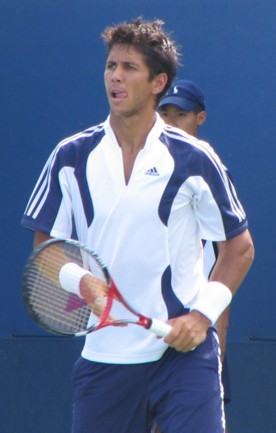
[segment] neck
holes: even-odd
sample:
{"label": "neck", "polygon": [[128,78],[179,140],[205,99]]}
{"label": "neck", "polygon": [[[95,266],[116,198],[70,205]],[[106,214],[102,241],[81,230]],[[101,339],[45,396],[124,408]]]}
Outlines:
{"label": "neck", "polygon": [[156,120],[156,115],[154,110],[151,113],[144,116],[140,114],[136,116],[134,115],[129,117],[117,116],[111,112],[110,117],[110,124],[114,132],[118,142],[119,146],[124,149],[131,153],[132,152],[139,150],[144,147],[147,137],[154,124]]}

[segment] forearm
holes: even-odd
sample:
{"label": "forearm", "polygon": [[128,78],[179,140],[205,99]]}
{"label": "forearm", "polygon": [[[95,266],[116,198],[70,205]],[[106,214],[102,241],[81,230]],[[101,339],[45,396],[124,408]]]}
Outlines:
{"label": "forearm", "polygon": [[52,238],[48,235],[44,233],[40,232],[35,232],[34,237],[34,248],[36,248],[42,243]]}
{"label": "forearm", "polygon": [[210,281],[219,281],[226,285],[231,291],[233,295],[241,284],[250,268],[254,258],[254,249],[251,237],[248,231],[246,231],[235,237],[223,242],[218,243],[219,252],[217,261],[210,277]]}

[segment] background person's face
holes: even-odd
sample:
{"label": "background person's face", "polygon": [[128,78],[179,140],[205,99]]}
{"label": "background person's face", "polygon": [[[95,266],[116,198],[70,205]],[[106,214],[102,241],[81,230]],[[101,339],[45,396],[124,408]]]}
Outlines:
{"label": "background person's face", "polygon": [[191,111],[185,111],[174,105],[165,105],[160,109],[159,113],[162,118],[166,123],[170,125],[181,129],[191,135],[197,136],[198,128],[204,121],[202,121],[202,112],[196,114]]}

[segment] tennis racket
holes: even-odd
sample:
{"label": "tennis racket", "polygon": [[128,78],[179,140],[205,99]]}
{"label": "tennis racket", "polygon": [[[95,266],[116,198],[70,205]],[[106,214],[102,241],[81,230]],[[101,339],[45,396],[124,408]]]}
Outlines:
{"label": "tennis racket", "polygon": [[[52,239],[43,243],[31,254],[26,265],[23,278],[23,297],[28,311],[34,320],[45,329],[56,334],[71,336],[82,336],[108,326],[126,326],[133,324],[141,326],[162,337],[166,337],[171,330],[171,326],[159,320],[150,318],[137,312],[124,298],[115,284],[100,257],[84,245],[74,240],[66,240]],[[130,313],[131,318],[120,318],[112,316],[112,305],[118,302]]]}

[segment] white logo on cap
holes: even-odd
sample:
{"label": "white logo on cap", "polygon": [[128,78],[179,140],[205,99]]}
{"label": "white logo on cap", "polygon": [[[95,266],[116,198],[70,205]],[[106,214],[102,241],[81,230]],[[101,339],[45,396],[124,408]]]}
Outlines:
{"label": "white logo on cap", "polygon": [[178,90],[177,86],[174,86],[173,93],[176,94],[178,93]]}

